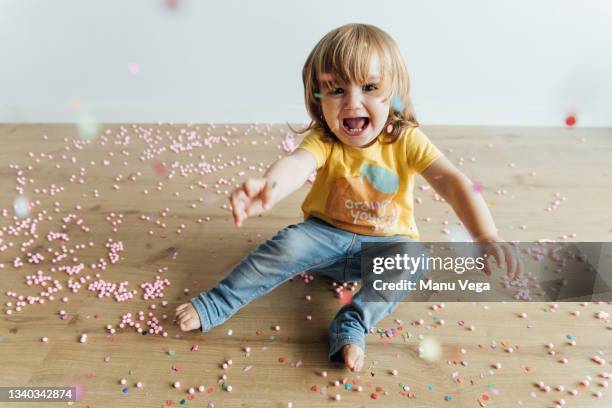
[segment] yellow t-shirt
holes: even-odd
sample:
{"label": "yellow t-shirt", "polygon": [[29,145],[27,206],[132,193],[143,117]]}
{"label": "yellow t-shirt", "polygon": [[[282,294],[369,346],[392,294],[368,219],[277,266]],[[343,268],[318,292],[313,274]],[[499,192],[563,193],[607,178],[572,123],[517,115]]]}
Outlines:
{"label": "yellow t-shirt", "polygon": [[413,192],[415,175],[422,172],[442,154],[419,128],[410,128],[395,143],[383,143],[380,136],[371,146],[360,148],[348,146],[340,142],[324,142],[319,132],[309,132],[299,146],[312,154],[317,160],[317,178],[302,205],[305,219],[311,215],[319,218],[341,229],[365,235],[388,236],[399,234],[418,239],[419,235],[414,216]]}

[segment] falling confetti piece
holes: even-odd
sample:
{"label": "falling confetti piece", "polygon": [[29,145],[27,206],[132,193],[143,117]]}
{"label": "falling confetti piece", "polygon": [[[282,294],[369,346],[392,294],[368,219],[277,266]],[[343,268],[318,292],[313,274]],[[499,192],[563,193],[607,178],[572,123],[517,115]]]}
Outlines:
{"label": "falling confetti piece", "polygon": [[156,174],[161,177],[165,176],[166,170],[164,165],[161,161],[155,160],[152,163],[152,167]]}
{"label": "falling confetti piece", "polygon": [[171,349],[167,351],[167,355],[171,356],[175,356],[176,353],[175,350]]}
{"label": "falling confetti piece", "polygon": [[128,71],[133,75],[137,75],[140,71],[140,69],[139,64],[135,63],[128,63]]}
{"label": "falling confetti piece", "polygon": [[16,197],[13,204],[13,208],[16,216],[20,218],[24,218],[28,217],[30,210],[30,204],[29,200],[25,197],[23,196],[19,196],[17,197]]}
{"label": "falling confetti piece", "polygon": [[573,115],[568,115],[565,120],[565,124],[569,127],[573,127],[576,123],[576,117]]}
{"label": "falling confetti piece", "polygon": [[391,106],[395,111],[399,112],[403,112],[404,110],[404,104],[401,97],[396,94],[392,96],[391,102]]}
{"label": "falling confetti piece", "polygon": [[420,357],[426,361],[433,362],[439,360],[441,356],[442,352],[442,348],[439,342],[436,338],[432,337],[426,337],[421,340],[419,345]]}
{"label": "falling confetti piece", "polygon": [[100,133],[101,127],[91,115],[87,114],[79,115],[77,122],[76,127],[77,125],[78,134],[81,139],[90,141],[95,139]]}
{"label": "falling confetti piece", "polygon": [[77,98],[71,98],[68,102],[68,109],[73,112],[77,112],[80,108],[81,104],[80,100]]}
{"label": "falling confetti piece", "polygon": [[353,293],[349,291],[345,290],[339,294],[339,303],[344,306],[351,303],[353,298]]}
{"label": "falling confetti piece", "polygon": [[164,3],[167,9],[172,10],[177,10],[179,7],[179,0],[164,0]]}
{"label": "falling confetti piece", "polygon": [[482,187],[481,184],[475,181],[474,181],[472,185],[472,190],[475,192],[480,193],[482,191]]}

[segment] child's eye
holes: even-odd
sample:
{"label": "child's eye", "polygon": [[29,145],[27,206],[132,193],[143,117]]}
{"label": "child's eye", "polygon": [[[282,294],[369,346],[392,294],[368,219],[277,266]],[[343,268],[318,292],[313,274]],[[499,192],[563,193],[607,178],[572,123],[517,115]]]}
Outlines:
{"label": "child's eye", "polygon": [[342,94],[344,92],[343,88],[337,87],[336,88],[332,88],[331,91],[332,94]]}
{"label": "child's eye", "polygon": [[369,92],[378,89],[375,84],[368,84],[363,87],[364,90]]}

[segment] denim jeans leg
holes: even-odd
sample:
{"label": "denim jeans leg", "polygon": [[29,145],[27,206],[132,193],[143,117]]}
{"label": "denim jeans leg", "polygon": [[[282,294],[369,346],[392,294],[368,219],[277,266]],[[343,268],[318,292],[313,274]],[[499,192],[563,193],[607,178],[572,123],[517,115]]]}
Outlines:
{"label": "denim jeans leg", "polygon": [[340,362],[344,362],[341,352],[342,348],[348,344],[356,344],[365,352],[365,336],[376,323],[391,313],[398,306],[398,302],[364,302],[363,297],[363,292],[361,289],[352,300],[352,302],[342,307],[331,324],[328,332],[330,344],[329,357],[331,361]]}
{"label": "denim jeans leg", "polygon": [[[328,332],[330,345],[329,354],[330,361],[343,362],[343,357],[341,351],[344,346],[348,344],[356,344],[365,352],[365,336],[377,323],[396,309],[399,303],[395,301],[385,302],[368,302],[364,301],[363,288],[353,298],[350,304],[343,306],[337,314],[330,326]],[[406,237],[401,236],[383,237],[367,237],[361,236],[358,251],[353,254],[353,260],[356,261],[349,275],[355,276],[355,272],[360,270],[359,262],[361,258],[361,242],[409,242],[414,241]],[[414,275],[412,279],[419,279],[422,275],[423,271]]]}
{"label": "denim jeans leg", "polygon": [[333,264],[345,256],[345,252],[351,242],[353,234],[327,227],[320,222],[309,219],[302,223],[286,227],[269,240],[259,246],[238,264],[216,287],[201,293],[191,300],[200,318],[201,330],[205,332],[223,323],[241,308],[257,297],[264,295],[294,276],[304,271]]}

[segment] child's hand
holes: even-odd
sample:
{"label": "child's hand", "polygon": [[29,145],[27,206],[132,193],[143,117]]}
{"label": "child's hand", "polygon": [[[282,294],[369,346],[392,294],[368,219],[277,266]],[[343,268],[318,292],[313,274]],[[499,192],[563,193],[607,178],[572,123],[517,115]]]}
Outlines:
{"label": "child's hand", "polygon": [[484,253],[487,257],[485,264],[484,272],[487,276],[491,276],[492,272],[491,267],[491,258],[494,258],[498,268],[504,268],[508,277],[512,279],[517,279],[523,274],[523,266],[521,258],[516,247],[507,243],[500,238],[496,236],[494,237],[487,237],[481,238],[478,240],[484,244]]}
{"label": "child's hand", "polygon": [[262,178],[260,179],[250,179],[244,182],[242,186],[234,190],[231,195],[230,200],[232,207],[232,213],[235,225],[240,227],[246,218],[260,214],[271,207],[271,191],[273,187],[267,179]]}

